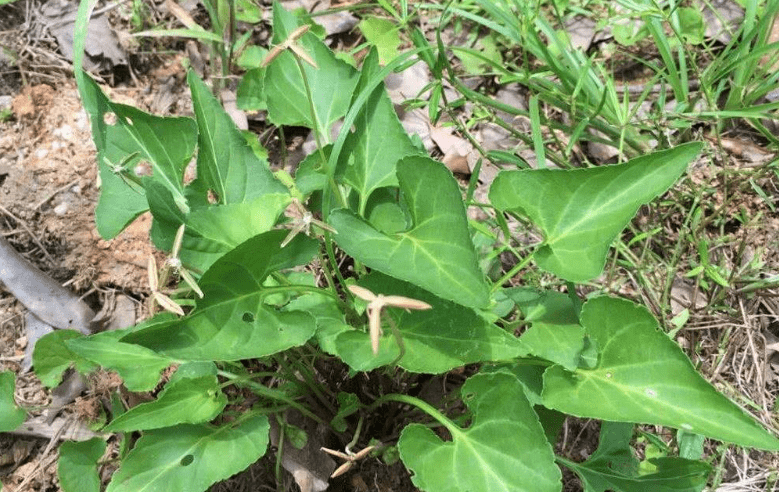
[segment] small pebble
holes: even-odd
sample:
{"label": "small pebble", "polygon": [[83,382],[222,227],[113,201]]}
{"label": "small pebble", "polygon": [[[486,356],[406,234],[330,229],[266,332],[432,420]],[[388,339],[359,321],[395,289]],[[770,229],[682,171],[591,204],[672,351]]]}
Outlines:
{"label": "small pebble", "polygon": [[41,148],[37,150],[35,154],[38,159],[42,159],[47,156],[48,152],[48,150],[43,148]]}
{"label": "small pebble", "polygon": [[54,207],[54,213],[59,216],[64,216],[68,210],[69,206],[66,202],[63,202]]}

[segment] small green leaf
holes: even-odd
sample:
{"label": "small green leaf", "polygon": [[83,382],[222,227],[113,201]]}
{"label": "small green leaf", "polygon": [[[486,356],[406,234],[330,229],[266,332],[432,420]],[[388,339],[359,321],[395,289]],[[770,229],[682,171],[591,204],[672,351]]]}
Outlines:
{"label": "small green leaf", "polygon": [[191,70],[187,78],[193,98],[193,105],[199,130],[197,171],[198,181],[202,181],[201,185],[212,191],[218,199],[218,204],[230,204],[248,202],[271,193],[287,194],[287,189],[274,178],[268,167],[268,163],[257,158],[231,119],[203,82]]}
{"label": "small green leaf", "polygon": [[196,378],[184,378],[168,384],[155,401],[141,404],[134,407],[115,419],[102,430],[106,432],[123,432],[137,430],[155,429],[183,423],[198,423],[210,421],[218,415],[227,404],[227,398],[220,389],[216,376],[205,376]]}
{"label": "small green leaf", "polygon": [[69,349],[65,342],[68,340],[85,337],[82,333],[74,330],[57,330],[47,334],[36,342],[33,353],[33,365],[36,375],[46,387],[52,388],[61,382],[63,374],[74,362],[78,371],[83,373],[92,370],[95,366]]}
{"label": "small green leaf", "polygon": [[131,334],[122,341],[138,344],[178,359],[198,361],[227,361],[263,357],[304,343],[314,334],[316,327],[313,319],[309,314],[298,311],[279,312],[265,303],[267,293],[263,283],[270,272],[306,263],[317,253],[318,243],[300,234],[282,249],[279,245],[287,235],[287,230],[274,230],[251,238],[220,258],[201,278],[200,286],[205,296],[197,302],[197,309],[189,316]]}
{"label": "small green leaf", "polygon": [[543,397],[545,406],[576,416],[622,422],[634,422],[669,426],[682,429],[743,446],[774,450],[779,450],[779,442],[736,405],[719,393],[697,373],[688,359],[677,345],[658,329],[658,323],[645,308],[625,300],[598,296],[584,304],[581,314],[581,324],[600,349],[599,360],[592,369],[579,368],[570,373],[560,366],[552,366],[545,372]]}
{"label": "small green leaf", "polygon": [[177,491],[198,492],[206,490],[210,485],[243,470],[266,453],[268,441],[269,424],[266,416],[253,416],[235,425],[216,427],[206,424],[185,424],[146,432],[138,441],[111,480],[106,492],[132,492]]}
{"label": "small green leaf", "polygon": [[[433,373],[443,373],[453,368],[476,362],[511,359],[528,354],[523,344],[512,334],[484,320],[472,310],[451,302],[443,300],[411,284],[377,273],[372,273],[360,280],[359,285],[377,294],[402,296],[423,301],[431,305],[433,309],[418,311],[396,308],[385,308],[385,316],[391,316],[405,346],[405,353],[397,364],[410,372]],[[368,333],[357,329],[349,329],[338,335],[335,341],[336,352],[354,371],[367,371],[395,360],[401,352],[388,323],[384,323],[384,335],[380,340],[379,355],[372,354]]]}
{"label": "small green leaf", "polygon": [[101,482],[98,473],[97,462],[103,456],[106,446],[106,441],[97,437],[81,442],[63,442],[59,448],[59,456],[57,472],[62,492],[99,492]]}
{"label": "small green leaf", "polygon": [[640,207],[665,191],[675,182],[701,150],[703,144],[694,142],[637,158],[624,164],[583,169],[565,170],[538,169],[501,172],[492,184],[489,196],[492,203],[497,209],[526,215],[543,231],[545,240],[535,254],[535,260],[540,267],[568,281],[583,282],[598,276],[602,272],[607,252],[611,243]]}
{"label": "small green leaf", "polygon": [[354,393],[339,392],[337,396],[338,404],[338,411],[331,421],[331,424],[334,429],[339,432],[345,432],[347,427],[346,420],[347,417],[357,412],[361,407],[361,403],[358,397]]}
{"label": "small green leaf", "polygon": [[236,97],[238,108],[248,111],[255,111],[266,110],[267,106],[264,95],[264,82],[265,72],[264,68],[252,68],[245,73],[239,84]]}
{"label": "small green leaf", "polygon": [[600,444],[597,450],[584,463],[574,463],[566,460],[562,462],[578,474],[583,483],[585,492],[603,492],[607,490],[617,492],[642,492],[651,490],[653,492],[699,492],[705,487],[711,466],[703,462],[673,457],[653,458],[648,461],[655,467],[653,472],[648,474],[639,474],[639,463],[629,445],[633,431],[633,423],[624,423],[602,422]]}
{"label": "small green leaf", "polygon": [[15,376],[13,372],[9,371],[0,372],[0,432],[7,432],[12,431],[19,427],[24,421],[26,417],[26,412],[17,406],[14,399],[15,383]]}
{"label": "small green leaf", "polygon": [[121,376],[127,388],[131,391],[150,391],[156,386],[159,380],[161,371],[175,361],[140,346],[121,342],[114,339],[110,332],[106,332],[106,335],[99,334],[88,337],[72,339],[65,342],[68,348],[78,355],[103,367],[114,370]]}
{"label": "small green leaf", "polygon": [[[301,72],[293,54],[286,50],[278,55],[266,68],[264,86],[269,120],[276,125],[304,126],[313,129],[325,139],[329,138],[331,125],[337,120],[345,115],[357,80],[357,73],[355,69],[344,62],[337,59],[330,49],[314,34],[310,32],[303,35],[296,43],[318,64],[316,69],[303,60],[301,64],[313,101],[314,114],[312,117],[312,108]],[[280,44],[302,23],[283,9],[277,1],[273,8],[273,44]]]}
{"label": "small green leaf", "polygon": [[520,384],[514,376],[503,372],[478,374],[468,379],[461,389],[462,399],[473,413],[472,424],[465,430],[450,422],[446,426],[452,436],[452,441],[443,441],[429,427],[419,424],[410,424],[402,431],[398,444],[402,461],[414,473],[412,480],[416,486],[425,491],[448,492],[506,492],[510,491],[557,492],[561,490],[561,473],[554,461],[551,445],[547,441],[542,428]]}
{"label": "small green leaf", "polygon": [[397,278],[411,282],[446,300],[451,300],[467,307],[484,308],[489,304],[489,290],[478,264],[468,228],[467,220],[459,186],[450,172],[441,164],[426,157],[410,156],[400,161],[397,166],[397,175],[403,198],[406,202],[413,224],[408,231],[391,235],[383,234],[352,212],[343,209],[334,211],[330,217],[330,223],[339,232],[334,237],[343,250],[369,267]]}
{"label": "small green leaf", "polygon": [[378,54],[380,64],[385,65],[391,61],[399,55],[398,49],[401,43],[397,26],[389,20],[372,16],[368,16],[363,18],[357,26],[370,44],[376,47]]}
{"label": "small green leaf", "polygon": [[585,347],[584,328],[579,325],[577,315],[570,298],[565,294],[552,291],[540,291],[529,288],[514,288],[505,290],[506,295],[514,301],[521,310],[524,316],[523,320],[533,325],[522,334],[521,340],[532,354],[559,364],[569,370],[574,370],[579,366],[581,354]]}

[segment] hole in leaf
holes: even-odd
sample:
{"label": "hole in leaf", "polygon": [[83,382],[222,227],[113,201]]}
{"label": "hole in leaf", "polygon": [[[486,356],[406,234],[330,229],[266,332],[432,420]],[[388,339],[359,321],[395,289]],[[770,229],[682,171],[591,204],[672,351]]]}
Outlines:
{"label": "hole in leaf", "polygon": [[183,466],[187,466],[191,464],[194,460],[194,456],[190,454],[187,455],[186,455],[180,460],[180,464]]}
{"label": "hole in leaf", "polygon": [[108,112],[103,114],[103,119],[104,123],[110,126],[114,126],[117,122],[117,117],[115,113],[111,112]]}
{"label": "hole in leaf", "polygon": [[245,322],[249,323],[253,323],[255,319],[254,315],[253,314],[249,312],[245,312],[242,317],[242,320]]}

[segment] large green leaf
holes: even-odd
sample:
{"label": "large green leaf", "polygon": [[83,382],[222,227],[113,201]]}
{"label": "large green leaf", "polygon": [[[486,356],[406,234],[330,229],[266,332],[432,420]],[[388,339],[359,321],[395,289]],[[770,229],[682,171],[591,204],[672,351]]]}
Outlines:
{"label": "large green leaf", "polygon": [[26,417],[26,412],[17,406],[14,399],[15,381],[15,374],[10,371],[0,372],[0,432],[5,432],[14,430],[23,423]]}
{"label": "large green leaf", "polygon": [[[432,309],[421,311],[408,311],[398,308],[386,308],[386,315],[391,316],[405,345],[405,353],[397,364],[408,371],[424,373],[443,373],[453,368],[476,362],[508,360],[528,354],[523,344],[512,334],[483,319],[472,310],[452,302],[443,300],[416,286],[378,273],[373,273],[360,280],[359,285],[377,294],[403,296],[424,301],[431,305]],[[380,340],[379,354],[373,355],[368,332],[348,327],[335,338],[335,353],[355,371],[367,371],[393,361],[400,355],[400,350],[388,323],[384,323],[384,335]]]}
{"label": "large green leaf", "polygon": [[97,463],[105,451],[106,442],[103,438],[95,438],[81,442],[63,442],[59,448],[59,456],[57,472],[62,492],[100,492],[101,481],[99,476]]}
{"label": "large green leaf", "polygon": [[126,183],[120,176],[113,173],[110,167],[120,165],[126,172],[132,174],[136,165],[144,161],[151,165],[153,176],[145,178],[164,185],[172,194],[177,206],[183,210],[188,208],[183,186],[183,173],[194,152],[197,136],[197,125],[192,119],[181,117],[160,117],[148,114],[133,107],[110,101],[90,77],[84,77],[85,84],[82,88],[94,104],[89,104],[93,138],[98,151],[98,161],[100,165],[103,190],[96,211],[97,230],[106,238],[113,237],[142,212],[147,208],[142,188],[135,184]]}
{"label": "large green leaf", "polygon": [[581,367],[570,373],[560,366],[552,366],[545,372],[543,396],[545,406],[576,416],[623,422],[633,422],[662,425],[678,428],[747,447],[779,450],[779,442],[736,405],[718,392],[696,372],[689,360],[675,343],[658,329],[658,323],[646,309],[626,300],[607,297],[598,297],[588,301],[583,307],[581,314],[581,324],[600,350],[598,363],[591,369]]}
{"label": "large green leaf", "polygon": [[164,390],[154,401],[137,405],[118,417],[102,430],[106,432],[119,432],[160,428],[183,423],[199,423],[209,421],[217,416],[227,404],[227,396],[219,389],[219,384],[216,375],[193,378],[183,378],[168,384]]}
{"label": "large green leaf", "polygon": [[[355,130],[347,136],[343,149],[339,156],[338,173],[343,173],[343,180],[360,194],[360,209],[363,210],[371,193],[379,187],[398,186],[395,170],[398,160],[408,155],[419,154],[419,150],[413,144],[399,121],[393,105],[387,94],[383,82],[371,94],[368,100],[356,117],[354,124]],[[377,53],[373,49],[364,61],[358,85],[354,91],[355,95],[360,94],[380,70]]]}
{"label": "large green leaf", "polygon": [[152,238],[156,246],[165,250],[171,250],[178,227],[182,224],[186,224],[185,234],[182,243],[179,257],[184,265],[193,267],[200,271],[205,271],[222,256],[246,240],[272,229],[277,220],[291,200],[288,193],[272,193],[241,203],[233,203],[226,205],[215,205],[194,209],[188,214],[184,214],[173,205],[171,195],[165,188],[151,183],[147,188],[147,196],[154,219]]}
{"label": "large green leaf", "polygon": [[138,441],[110,482],[106,492],[136,492],[177,491],[198,492],[206,490],[213,483],[225,479],[249,466],[267,452],[269,425],[266,416],[253,416],[236,424],[219,426],[185,424],[147,432]]}
{"label": "large green leaf", "polygon": [[625,423],[602,422],[599,448],[584,463],[574,463],[566,460],[562,463],[578,474],[582,481],[585,492],[603,492],[607,491],[622,492],[700,492],[706,485],[711,466],[704,462],[672,457],[655,458],[648,461],[655,467],[655,472],[643,475],[639,474],[639,463],[629,446],[633,431],[633,424]]}
{"label": "large green leaf", "polygon": [[419,424],[408,425],[402,432],[398,444],[400,455],[405,465],[413,472],[412,480],[421,490],[441,492],[514,492],[549,492],[561,490],[560,471],[554,461],[551,445],[547,441],[537,416],[529,403],[519,382],[513,375],[502,372],[475,375],[466,381],[461,390],[463,400],[473,413],[471,426],[465,429],[447,421],[446,426],[452,436],[452,441],[443,441],[429,427]]}
{"label": "large green leaf", "polygon": [[175,361],[143,347],[117,341],[110,332],[89,337],[69,339],[65,342],[68,348],[79,356],[106,368],[114,370],[121,376],[127,388],[131,391],[150,391],[156,386],[159,380],[161,371],[172,364]]}
{"label": "large green leaf", "polygon": [[497,209],[527,215],[542,231],[546,239],[534,255],[539,267],[569,281],[582,282],[598,276],[602,271],[609,245],[641,206],[665,191],[675,182],[701,150],[702,144],[695,142],[636,158],[624,164],[583,169],[565,170],[538,169],[501,172],[492,184],[489,196],[492,203]]}
{"label": "large green leaf", "polygon": [[315,332],[315,320],[306,313],[298,311],[281,312],[265,304],[265,299],[274,289],[264,287],[263,282],[272,271],[307,263],[317,252],[317,242],[300,235],[283,248],[279,246],[289,231],[275,230],[251,238],[220,258],[201,278],[200,285],[205,297],[197,302],[197,309],[189,316],[128,335],[122,341],[139,344],[177,359],[209,361],[214,360],[229,361],[267,356],[306,342]]}
{"label": "large green leaf", "polygon": [[459,185],[449,171],[441,164],[426,157],[410,156],[400,161],[397,166],[397,178],[413,222],[411,228],[404,232],[388,235],[378,231],[364,220],[348,210],[336,210],[330,216],[330,222],[338,232],[334,237],[340,247],[350,255],[372,268],[397,278],[411,282],[446,300],[451,300],[467,307],[484,308],[489,304],[489,290],[479,267],[468,229],[467,220]]}
{"label": "large green leaf", "polygon": [[230,117],[195,73],[190,70],[188,77],[199,133],[198,140],[199,146],[197,168],[198,180],[215,194],[220,204],[229,204],[246,202],[270,193],[286,193],[287,189],[273,177],[266,162],[259,159],[248,145]]}
{"label": "large green leaf", "polygon": [[[345,115],[357,81],[357,72],[353,67],[338,59],[326,45],[311,32],[303,35],[296,43],[318,64],[316,69],[303,60],[302,66],[306,79],[305,83],[294,55],[287,50],[280,54],[266,67],[264,85],[269,120],[277,125],[303,126],[314,129],[326,140],[330,137],[331,124]],[[273,13],[273,44],[280,44],[301,24],[294,16],[283,9],[278,2],[274,2]],[[312,101],[309,101],[306,84],[311,92]],[[315,115],[315,122],[312,114],[312,104]]]}

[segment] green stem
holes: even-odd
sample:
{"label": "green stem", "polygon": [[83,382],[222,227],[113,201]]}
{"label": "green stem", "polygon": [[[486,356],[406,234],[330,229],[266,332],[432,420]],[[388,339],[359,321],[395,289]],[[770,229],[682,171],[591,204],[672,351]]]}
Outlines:
{"label": "green stem", "polygon": [[503,284],[507,282],[512,278],[520,271],[525,268],[530,261],[533,257],[536,251],[538,251],[539,247],[544,245],[543,243],[539,245],[508,272],[501,277],[498,281],[494,283],[492,289],[492,293],[494,293],[501,288]]}
{"label": "green stem", "polygon": [[453,423],[445,416],[432,406],[424,401],[420,399],[406,395],[394,394],[389,394],[379,398],[366,409],[372,411],[379,406],[389,401],[394,401],[412,405],[423,411],[449,430],[453,436],[462,434],[462,429]]}
{"label": "green stem", "polygon": [[218,374],[223,377],[233,380],[238,380],[236,384],[241,385],[245,385],[249,387],[258,395],[274,400],[282,402],[296,409],[310,418],[321,424],[326,424],[322,419],[302,405],[298,403],[282,392],[267,387],[254,381],[248,380],[243,380],[242,377],[224,370],[218,370]]}

